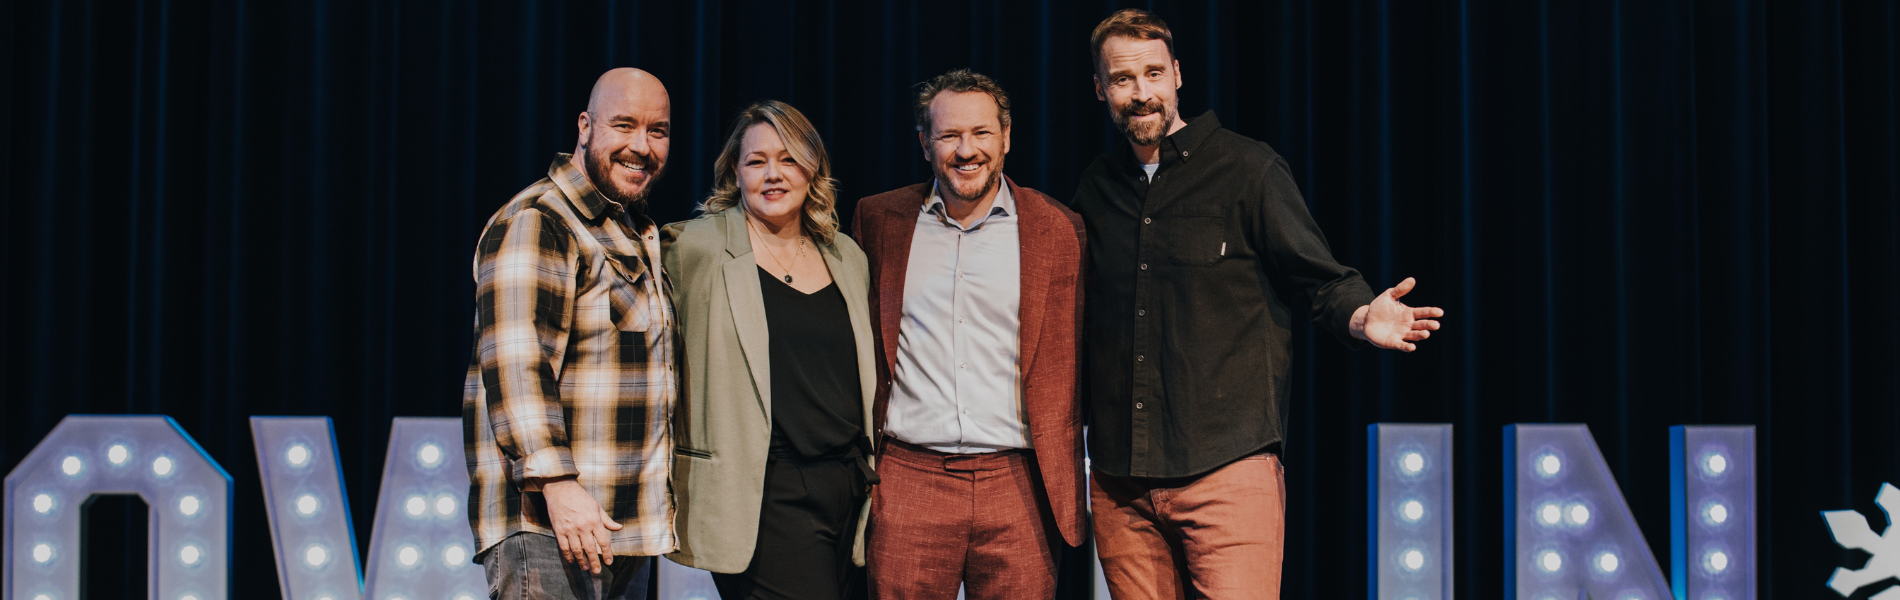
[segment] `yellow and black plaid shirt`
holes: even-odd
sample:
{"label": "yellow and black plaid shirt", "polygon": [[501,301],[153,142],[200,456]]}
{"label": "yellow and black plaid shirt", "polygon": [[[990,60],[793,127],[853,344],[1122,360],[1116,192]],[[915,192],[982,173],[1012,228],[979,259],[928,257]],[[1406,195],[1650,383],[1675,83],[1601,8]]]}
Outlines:
{"label": "yellow and black plaid shirt", "polygon": [[676,327],[666,279],[659,272],[657,229],[645,216],[631,215],[598,193],[566,154],[558,154],[543,180],[517,194],[489,220],[480,238],[474,262],[476,289],[475,345],[465,384],[464,433],[470,478],[469,516],[479,555],[516,532],[552,533],[541,494],[524,488],[529,479],[574,475],[623,529],[611,534],[614,555],[660,555],[676,550],[670,477],[673,444],[668,427],[679,389],[675,358]]}

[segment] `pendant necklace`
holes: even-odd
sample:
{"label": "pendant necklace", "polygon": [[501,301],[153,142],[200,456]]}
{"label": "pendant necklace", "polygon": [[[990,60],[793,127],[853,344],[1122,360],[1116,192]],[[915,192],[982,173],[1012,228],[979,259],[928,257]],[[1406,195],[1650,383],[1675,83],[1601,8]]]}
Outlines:
{"label": "pendant necklace", "polygon": [[[773,258],[775,263],[786,273],[782,278],[785,283],[789,284],[793,282],[793,277],[789,268],[787,268],[777,255],[764,241],[766,237],[762,232],[758,232],[751,218],[747,218],[747,224],[754,227],[754,232],[759,235],[761,245],[766,245],[766,252]],[[801,233],[796,242],[797,248],[793,264],[795,266],[802,257],[804,246],[805,238]]]}

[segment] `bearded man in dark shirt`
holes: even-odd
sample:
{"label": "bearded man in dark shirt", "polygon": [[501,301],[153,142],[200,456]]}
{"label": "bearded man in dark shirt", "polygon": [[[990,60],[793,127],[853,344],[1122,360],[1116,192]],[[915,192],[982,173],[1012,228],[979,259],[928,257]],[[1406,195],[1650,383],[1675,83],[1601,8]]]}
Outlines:
{"label": "bearded man in dark shirt", "polygon": [[1443,310],[1398,302],[1416,283],[1410,278],[1375,296],[1357,271],[1337,263],[1307,210],[1283,158],[1266,145],[1222,128],[1211,111],[1186,122],[1178,114],[1179,63],[1173,58],[1171,33],[1160,17],[1127,8],[1102,21],[1091,36],[1096,92],[1128,142],[1099,157],[1084,173],[1072,206],[1082,216],[1089,234],[1085,381],[1091,410],[1088,444],[1092,465],[1091,503],[1098,551],[1109,588],[1116,598],[1278,598],[1284,539],[1285,489],[1280,455],[1288,409],[1291,312],[1283,298],[1308,302],[1313,322],[1357,344],[1410,352],[1438,326]]}

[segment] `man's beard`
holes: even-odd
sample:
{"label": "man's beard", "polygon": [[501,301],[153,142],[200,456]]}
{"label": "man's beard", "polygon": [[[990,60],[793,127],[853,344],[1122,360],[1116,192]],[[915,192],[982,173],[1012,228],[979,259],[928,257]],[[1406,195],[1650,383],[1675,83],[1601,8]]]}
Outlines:
{"label": "man's beard", "polygon": [[665,169],[651,156],[628,152],[622,158],[629,162],[636,162],[651,170],[645,185],[637,192],[628,192],[620,188],[618,182],[612,178],[613,160],[606,152],[595,152],[592,139],[586,147],[587,155],[584,162],[589,180],[600,194],[619,204],[630,214],[643,215],[647,209],[647,198],[654,186],[660,179]]}
{"label": "man's beard", "polygon": [[949,199],[956,199],[963,202],[973,202],[989,194],[999,186],[1002,178],[1002,160],[993,158],[988,161],[991,174],[974,193],[967,194],[959,188],[950,174],[955,172],[955,166],[947,166],[938,174],[938,178],[944,185],[940,193],[944,195]]}
{"label": "man's beard", "polygon": [[[1113,120],[1120,132],[1136,146],[1155,146],[1166,136],[1169,128],[1176,119],[1174,107],[1158,98],[1152,98],[1146,102],[1133,102],[1112,114]],[[1143,123],[1133,123],[1132,118],[1147,113],[1160,113],[1161,119],[1155,122]]]}

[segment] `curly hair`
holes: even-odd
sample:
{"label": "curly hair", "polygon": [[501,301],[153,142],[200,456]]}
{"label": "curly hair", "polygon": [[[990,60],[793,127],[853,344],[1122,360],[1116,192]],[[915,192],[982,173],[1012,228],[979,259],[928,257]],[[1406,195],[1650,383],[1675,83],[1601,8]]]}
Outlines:
{"label": "curly hair", "polygon": [[917,131],[926,134],[932,133],[931,102],[941,93],[983,92],[991,96],[997,104],[1000,124],[1004,128],[1009,128],[1011,121],[1009,96],[995,80],[985,75],[964,68],[950,71],[919,84],[913,107]]}
{"label": "curly hair", "polygon": [[823,141],[811,122],[796,108],[778,100],[767,100],[752,104],[738,114],[722,150],[715,161],[713,190],[698,208],[705,214],[714,214],[743,204],[743,192],[739,188],[737,166],[745,133],[753,126],[762,123],[771,126],[780,136],[793,159],[807,176],[810,186],[802,207],[801,223],[806,233],[823,244],[833,244],[839,226],[835,208],[837,186]]}

